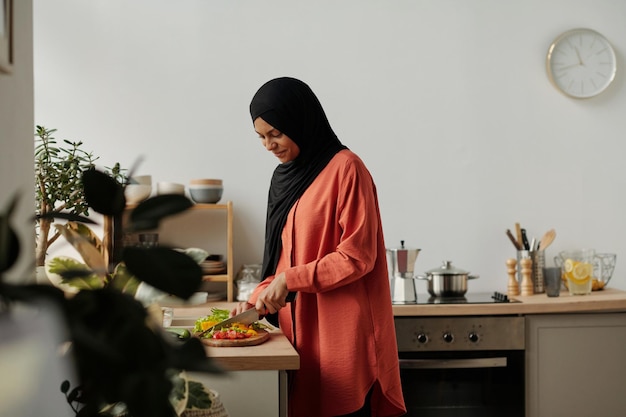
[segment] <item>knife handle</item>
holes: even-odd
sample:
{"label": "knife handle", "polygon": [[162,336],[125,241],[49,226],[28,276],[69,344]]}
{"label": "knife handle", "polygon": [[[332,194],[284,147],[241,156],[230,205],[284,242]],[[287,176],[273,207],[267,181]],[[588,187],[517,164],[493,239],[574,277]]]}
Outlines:
{"label": "knife handle", "polygon": [[521,229],[522,241],[523,245],[526,251],[527,250],[531,250],[529,242],[527,236],[526,231],[527,230],[523,228]]}

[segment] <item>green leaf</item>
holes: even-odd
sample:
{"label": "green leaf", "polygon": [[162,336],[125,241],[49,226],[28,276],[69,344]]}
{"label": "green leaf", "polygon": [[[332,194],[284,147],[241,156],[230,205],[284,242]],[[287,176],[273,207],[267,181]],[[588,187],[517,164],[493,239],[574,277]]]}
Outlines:
{"label": "green leaf", "polygon": [[130,213],[129,220],[130,224],[128,226],[129,231],[139,231],[156,229],[163,218],[182,212],[192,207],[194,203],[183,195],[157,195],[142,202]]}
{"label": "green leaf", "polygon": [[84,264],[79,262],[74,259],[67,257],[55,257],[47,262],[46,267],[46,272],[49,274],[58,274],[61,278],[60,283],[63,284],[68,285],[80,290],[89,290],[103,288],[104,284],[102,277],[95,274]]}
{"label": "green leaf", "polygon": [[212,405],[212,401],[210,397],[203,384],[199,382],[195,381],[189,380],[187,385],[189,386],[188,391],[187,409],[210,409]]}
{"label": "green leaf", "polygon": [[104,215],[113,216],[122,214],[126,204],[123,187],[116,180],[106,173],[93,169],[89,169],[83,172],[82,177],[84,188],[85,198],[89,206],[95,211]]}
{"label": "green leaf", "polygon": [[145,248],[139,247],[125,247],[122,256],[129,271],[137,278],[164,292],[174,295],[180,298],[187,299],[197,291],[202,281],[202,270],[199,264],[185,254],[166,247]]}
{"label": "green leaf", "polygon": [[[107,265],[102,252],[92,243],[95,235],[89,229],[84,226],[87,230],[83,229],[75,229],[76,223],[70,222],[64,225],[55,225],[55,227],[78,252],[81,256],[89,268],[94,271],[101,274],[102,280],[107,271]],[[95,243],[99,242],[99,238],[96,237],[97,241]],[[100,248],[103,245],[100,241]]]}
{"label": "green leaf", "polygon": [[0,216],[0,274],[8,270],[14,265],[18,258],[20,250],[19,240],[17,235],[10,225],[7,216]]}
{"label": "green leaf", "polygon": [[140,283],[140,281],[130,273],[123,262],[121,262],[116,266],[114,270],[109,284],[111,288],[134,296]]}

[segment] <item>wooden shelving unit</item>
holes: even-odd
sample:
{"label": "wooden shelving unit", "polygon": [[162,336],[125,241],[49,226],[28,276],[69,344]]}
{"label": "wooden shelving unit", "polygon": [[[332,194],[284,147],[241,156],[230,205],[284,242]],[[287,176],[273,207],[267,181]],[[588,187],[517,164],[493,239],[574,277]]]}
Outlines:
{"label": "wooden shelving unit", "polygon": [[227,249],[226,260],[226,274],[203,275],[203,280],[207,282],[227,282],[227,301],[232,302],[234,299],[234,277],[233,254],[233,208],[232,201],[229,201],[225,204],[195,204],[192,208],[192,210],[217,210],[226,211],[227,219],[226,245]]}
{"label": "wooden shelving unit", "polygon": [[[196,204],[186,211],[165,220],[157,232],[165,237],[165,241],[159,238],[160,242],[166,241],[174,246],[189,247],[187,243],[192,241],[191,246],[207,249],[217,242],[205,240],[209,239],[222,240],[218,243],[224,243],[226,271],[224,274],[203,275],[203,281],[207,283],[226,283],[226,301],[234,301],[234,276],[233,253],[233,204],[231,200],[223,204]],[[204,222],[201,217],[203,212],[221,212],[226,214],[225,233],[217,232],[211,234],[216,236],[207,237],[203,236],[202,226]],[[130,206],[126,208],[129,212],[134,207]],[[195,217],[199,223],[192,223]],[[213,223],[222,223],[222,221],[213,221]],[[190,221],[192,225],[187,224],[186,220]]]}

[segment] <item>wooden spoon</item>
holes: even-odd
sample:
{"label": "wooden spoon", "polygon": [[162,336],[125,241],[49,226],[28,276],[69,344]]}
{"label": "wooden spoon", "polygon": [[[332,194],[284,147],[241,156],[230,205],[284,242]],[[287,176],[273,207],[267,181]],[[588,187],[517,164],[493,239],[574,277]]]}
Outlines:
{"label": "wooden spoon", "polygon": [[545,250],[554,240],[556,236],[556,233],[554,229],[549,229],[551,230],[547,231],[541,239],[539,245],[539,250]]}

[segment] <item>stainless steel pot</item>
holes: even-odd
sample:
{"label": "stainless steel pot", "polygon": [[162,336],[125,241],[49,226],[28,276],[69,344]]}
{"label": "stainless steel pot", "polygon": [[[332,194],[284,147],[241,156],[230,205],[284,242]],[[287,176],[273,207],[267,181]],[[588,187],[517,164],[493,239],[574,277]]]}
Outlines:
{"label": "stainless steel pot", "polygon": [[417,292],[416,283],[414,275],[414,268],[417,257],[421,249],[410,249],[404,247],[404,241],[401,241],[401,247],[387,249],[387,255],[392,303],[397,304],[415,304],[417,301]]}
{"label": "stainless steel pot", "polygon": [[420,275],[416,276],[417,279],[428,281],[428,290],[429,294],[435,297],[462,297],[467,291],[468,285],[467,280],[479,278],[479,275],[471,275],[466,271],[453,267],[451,261],[443,261],[442,266],[430,270],[426,272],[426,276]]}

